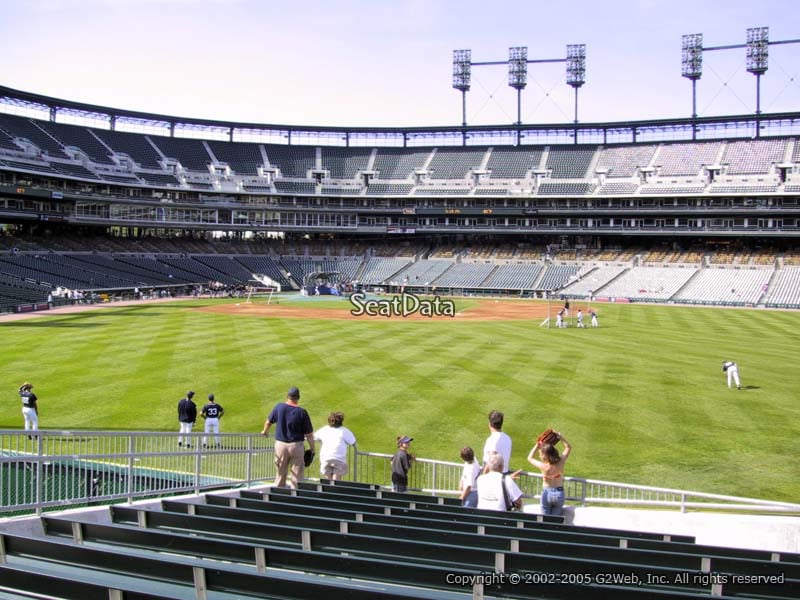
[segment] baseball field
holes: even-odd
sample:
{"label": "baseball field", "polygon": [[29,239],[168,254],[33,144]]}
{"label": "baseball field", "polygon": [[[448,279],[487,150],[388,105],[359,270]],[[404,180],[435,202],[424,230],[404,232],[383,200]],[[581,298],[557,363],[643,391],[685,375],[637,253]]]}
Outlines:
{"label": "baseball field", "polygon": [[[457,461],[460,447],[471,444],[479,453],[487,433],[486,414],[493,408],[506,413],[505,431],[514,439],[512,467],[522,467],[533,440],[546,426],[559,430],[574,444],[567,474],[582,477],[794,502],[800,502],[800,408],[798,312],[645,305],[595,304],[601,327],[556,329],[540,326],[548,309],[546,303],[465,299],[456,301],[456,318],[350,318],[351,304],[345,299],[321,301],[277,298],[268,307],[262,298],[252,305],[239,300],[192,300],[105,307],[85,312],[58,313],[21,320],[0,321],[0,368],[4,402],[0,430],[23,426],[17,387],[25,380],[35,383],[42,429],[177,430],[176,403],[189,389],[195,390],[199,408],[210,391],[225,408],[222,432],[259,432],[269,409],[295,384],[316,428],[325,424],[328,412],[341,409],[362,450],[391,453],[397,434],[413,436],[412,450],[419,456]],[[743,390],[727,389],[721,362],[731,359],[739,363]]]}

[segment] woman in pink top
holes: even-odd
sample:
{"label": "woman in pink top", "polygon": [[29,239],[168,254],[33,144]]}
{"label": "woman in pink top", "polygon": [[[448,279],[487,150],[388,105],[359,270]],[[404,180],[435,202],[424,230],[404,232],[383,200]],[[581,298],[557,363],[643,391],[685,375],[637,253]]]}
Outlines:
{"label": "woman in pink top", "polygon": [[[556,432],[559,441],[564,442],[564,449],[560,455],[554,444],[540,443],[533,447],[528,456],[528,461],[542,472],[543,478],[543,487],[541,499],[542,514],[559,516],[563,514],[563,508],[565,499],[563,481],[565,463],[571,451],[571,447],[569,443],[560,433]],[[534,456],[538,449],[541,460],[536,460]]]}

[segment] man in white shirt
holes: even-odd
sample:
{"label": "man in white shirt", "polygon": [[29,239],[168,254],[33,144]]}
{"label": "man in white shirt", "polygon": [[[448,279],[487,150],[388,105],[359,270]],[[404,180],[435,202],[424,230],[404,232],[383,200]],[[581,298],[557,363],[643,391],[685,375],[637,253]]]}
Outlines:
{"label": "man in white shirt", "polygon": [[500,454],[507,469],[509,468],[511,458],[512,446],[512,440],[506,433],[502,432],[504,417],[503,413],[493,409],[488,415],[490,434],[485,443],[483,453],[484,472],[486,472],[486,465],[492,453],[495,452]]}
{"label": "man in white shirt", "polygon": [[504,465],[502,457],[498,453],[494,453],[489,458],[487,462],[488,471],[477,478],[478,501],[477,508],[481,509],[502,511],[514,508],[520,509],[522,505],[522,492],[511,477],[503,474]]}
{"label": "man in white shirt", "polygon": [[353,433],[347,428],[343,426],[344,415],[340,412],[333,412],[328,417],[328,425],[323,427],[314,433],[314,438],[320,441],[322,445],[320,453],[320,471],[322,476],[331,480],[338,480],[348,473],[347,456],[347,446],[355,445],[356,439]]}

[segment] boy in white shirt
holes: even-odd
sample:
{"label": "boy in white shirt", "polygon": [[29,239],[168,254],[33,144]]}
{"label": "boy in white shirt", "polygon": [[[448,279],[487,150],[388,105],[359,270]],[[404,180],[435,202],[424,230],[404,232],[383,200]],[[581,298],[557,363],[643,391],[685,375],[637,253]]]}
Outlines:
{"label": "boy in white shirt", "polygon": [[348,473],[347,456],[347,446],[355,445],[356,439],[353,433],[347,428],[343,426],[344,414],[340,412],[332,412],[328,417],[328,425],[323,427],[314,433],[314,438],[320,441],[322,445],[320,452],[320,471],[322,476],[331,480],[338,480]]}

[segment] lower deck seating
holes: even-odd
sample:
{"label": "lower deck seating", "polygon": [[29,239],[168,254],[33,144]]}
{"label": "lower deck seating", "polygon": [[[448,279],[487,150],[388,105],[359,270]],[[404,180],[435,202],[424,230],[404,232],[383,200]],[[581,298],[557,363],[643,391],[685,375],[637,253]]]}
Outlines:
{"label": "lower deck seating", "polygon": [[[44,537],[0,535],[0,589],[9,582],[17,593],[65,597],[267,598],[442,598],[450,600],[490,597],[504,598],[601,599],[612,597],[627,600],[717,598],[796,598],[800,589],[800,556],[698,545],[690,537],[573,526],[558,518],[463,508],[456,500],[406,493],[387,492],[361,483],[302,483],[297,490],[270,488],[222,492],[132,506],[114,506],[91,515],[75,513],[42,516]],[[765,586],[733,580],[733,574],[771,577],[781,585]],[[726,574],[725,581],[697,575]]]}

